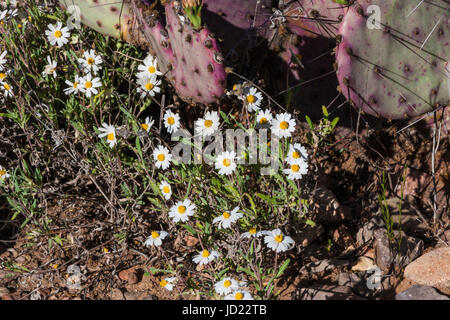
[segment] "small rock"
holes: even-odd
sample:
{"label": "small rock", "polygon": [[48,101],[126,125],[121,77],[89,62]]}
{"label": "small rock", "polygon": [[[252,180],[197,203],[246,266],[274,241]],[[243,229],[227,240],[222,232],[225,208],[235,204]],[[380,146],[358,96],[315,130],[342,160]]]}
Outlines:
{"label": "small rock", "polygon": [[199,243],[199,239],[195,237],[188,235],[187,234],[184,239],[186,246],[191,247],[192,247],[198,244]]}
{"label": "small rock", "polygon": [[360,256],[362,257],[359,257],[355,265],[353,266],[352,266],[351,270],[355,272],[362,271],[366,271],[371,269],[375,267],[375,265],[372,259],[369,258],[364,256]]}
{"label": "small rock", "polygon": [[363,281],[357,274],[353,273],[341,272],[343,273],[339,273],[337,277],[338,284],[341,286],[354,287],[362,281]]}
{"label": "small rock", "polygon": [[119,273],[119,278],[124,281],[127,281],[130,285],[138,283],[138,277],[135,269],[133,268],[129,268],[131,269],[123,270],[120,272]]}
{"label": "small rock", "polygon": [[308,288],[300,288],[297,293],[298,299],[305,300],[363,300],[363,298],[354,295],[349,287],[343,286],[324,285],[320,286],[315,286]]}
{"label": "small rock", "polygon": [[374,245],[376,264],[384,271],[388,272],[391,267],[394,260],[393,254],[391,250],[390,243],[385,231],[384,229],[379,229],[374,233],[375,237]]}
{"label": "small rock", "polygon": [[351,209],[347,207],[340,205],[338,201],[332,192],[323,185],[319,185],[312,193],[310,201],[311,205],[311,209],[314,215],[316,220],[321,223],[337,223],[345,219],[349,219],[351,215]]}
{"label": "small rock", "polygon": [[398,267],[402,268],[412,262],[422,254],[424,248],[424,244],[422,240],[413,237],[409,237],[402,233],[401,232],[402,238],[400,249],[400,254],[395,257],[395,262]]}
{"label": "small rock", "polygon": [[405,269],[404,277],[417,284],[425,286],[430,286],[436,288],[445,294],[450,294],[450,247],[445,247],[441,248],[438,248],[423,255],[408,265]]}
{"label": "small rock", "polygon": [[414,285],[407,290],[397,294],[395,297],[395,300],[450,300],[450,298],[444,295],[438,293],[433,287],[418,285]]}
{"label": "small rock", "polygon": [[124,296],[121,290],[117,288],[116,288],[112,290],[110,295],[110,299],[113,300],[125,300]]}
{"label": "small rock", "polygon": [[305,265],[300,269],[300,273],[303,274],[319,273],[333,270],[340,267],[350,264],[350,261],[346,260],[328,259],[324,259],[326,260],[322,260],[315,262],[311,262]]}
{"label": "small rock", "polygon": [[0,298],[2,298],[10,293],[9,289],[8,289],[5,287],[0,287]]}
{"label": "small rock", "polygon": [[378,216],[376,216],[372,218],[362,227],[361,227],[357,233],[356,240],[358,246],[363,246],[367,244],[371,244],[372,240],[374,239],[374,235],[375,231],[379,229],[384,227],[384,223],[382,218]]}
{"label": "small rock", "polygon": [[375,260],[377,265],[385,272],[389,272],[390,268],[395,264],[396,268],[401,268],[407,265],[423,253],[423,241],[413,237],[409,237],[405,234],[403,232],[395,234],[396,238],[402,237],[400,247],[398,246],[398,242],[396,241],[392,243],[390,242],[385,230],[380,229],[375,232],[374,250],[375,248]]}

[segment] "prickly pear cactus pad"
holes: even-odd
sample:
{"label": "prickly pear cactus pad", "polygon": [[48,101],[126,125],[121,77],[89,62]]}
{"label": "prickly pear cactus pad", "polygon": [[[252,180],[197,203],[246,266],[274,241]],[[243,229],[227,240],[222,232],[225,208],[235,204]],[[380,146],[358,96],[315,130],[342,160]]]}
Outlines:
{"label": "prickly pear cactus pad", "polygon": [[[82,23],[103,34],[120,38],[134,45],[146,48],[157,57],[159,67],[175,88],[179,96],[184,100],[190,102],[207,104],[215,102],[224,94],[226,82],[226,75],[222,55],[217,42],[209,30],[203,26],[194,26],[186,16],[180,1],[164,1],[165,6],[158,6],[161,12],[155,9],[158,2],[153,2],[129,0],[114,2],[103,0],[60,0],[62,7],[78,6]],[[164,10],[166,25],[163,24]]]}
{"label": "prickly pear cactus pad", "polygon": [[356,106],[367,113],[391,119],[399,119],[413,117],[432,111],[436,106],[449,104],[449,97],[445,67],[450,55],[450,18],[448,1],[437,0],[429,1],[412,1],[406,0],[386,1],[364,0],[356,3],[345,16],[339,31],[341,38],[337,50],[337,74],[342,93]]}
{"label": "prickly pear cactus pad", "polygon": [[346,5],[338,1],[326,0],[303,0],[299,1],[295,0],[280,0],[280,5],[292,31],[299,35],[306,37],[316,37],[321,36],[329,38],[334,38],[338,31],[340,23],[346,11]]}
{"label": "prickly pear cactus pad", "polygon": [[179,96],[186,100],[194,99],[199,102],[206,103],[211,103],[217,101],[224,93],[226,82],[226,78],[225,67],[220,49],[216,40],[206,27],[199,30],[195,30],[190,23],[187,18],[182,15],[182,9],[178,2],[166,2],[165,8],[166,14],[167,29],[173,53],[173,65],[169,77],[176,89]]}
{"label": "prickly pear cactus pad", "polygon": [[143,45],[138,41],[143,40],[143,36],[139,36],[139,28],[138,28],[130,7],[128,2],[122,1],[96,0],[60,0],[60,5],[66,9],[72,6],[78,7],[80,12],[80,18],[82,23],[99,32],[106,35],[124,39],[126,41],[136,45]]}

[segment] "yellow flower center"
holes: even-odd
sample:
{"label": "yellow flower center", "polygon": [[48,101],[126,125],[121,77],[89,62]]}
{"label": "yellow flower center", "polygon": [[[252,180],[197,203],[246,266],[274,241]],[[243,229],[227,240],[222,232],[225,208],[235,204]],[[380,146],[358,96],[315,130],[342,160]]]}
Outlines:
{"label": "yellow flower center", "polygon": [[92,86],[92,82],[90,81],[86,81],[85,84],[86,89],[87,88],[91,88]]}
{"label": "yellow flower center", "polygon": [[300,168],[299,165],[295,164],[291,166],[291,170],[294,172],[298,172]]}
{"label": "yellow flower center", "polygon": [[256,227],[255,229],[254,227],[250,229],[249,232],[251,234],[255,234],[256,232]]}
{"label": "yellow flower center", "polygon": [[141,127],[145,130],[147,131],[148,130],[148,126],[145,122],[144,124],[141,124]]}
{"label": "yellow flower center", "polygon": [[224,281],[223,285],[225,285],[223,286],[227,288],[231,286],[231,281],[227,280],[225,281]]}
{"label": "yellow flower center", "polygon": [[148,82],[145,86],[146,90],[150,91],[151,90],[155,87],[154,86],[152,83]]}
{"label": "yellow flower center", "polygon": [[206,258],[210,255],[209,251],[205,249],[204,251],[203,249],[202,255],[205,259]]}
{"label": "yellow flower center", "polygon": [[168,283],[167,281],[163,279],[163,280],[160,281],[160,285],[161,287],[165,287]]}
{"label": "yellow flower center", "polygon": [[90,65],[94,64],[95,60],[92,58],[88,58],[87,61],[88,64]]}
{"label": "yellow flower center", "polygon": [[279,234],[280,235],[275,236],[275,241],[279,243],[281,243],[283,240],[283,235]]}
{"label": "yellow flower center", "polygon": [[263,117],[264,118],[261,118],[259,122],[260,122],[261,125],[263,125],[267,123],[268,122],[267,118]]}
{"label": "yellow flower center", "polygon": [[156,72],[156,68],[154,66],[150,66],[148,69],[149,73],[153,74],[154,73]]}
{"label": "yellow flower center", "polygon": [[285,130],[289,127],[289,123],[285,121],[282,121],[280,124],[280,128],[284,130]]}
{"label": "yellow flower center", "polygon": [[153,239],[154,238],[155,239],[159,237],[159,233],[155,231],[153,231],[151,235]]}
{"label": "yellow flower center", "polygon": [[240,292],[239,292],[235,294],[235,299],[238,300],[242,300],[243,298],[243,294]]}
{"label": "yellow flower center", "polygon": [[0,177],[4,176],[6,174],[6,170],[0,170]]}
{"label": "yellow flower center", "polygon": [[248,95],[246,98],[246,99],[248,103],[254,103],[256,99],[255,96],[251,95]]}
{"label": "yellow flower center", "polygon": [[180,214],[184,214],[186,211],[186,207],[182,205],[178,207],[178,211]]}
{"label": "yellow flower center", "polygon": [[165,160],[165,155],[163,154],[159,154],[157,157],[158,161],[162,162],[163,161]]}
{"label": "yellow flower center", "polygon": [[114,135],[115,134],[111,132],[111,134],[110,132],[107,136],[107,140],[112,141],[113,141],[115,137]]}
{"label": "yellow flower center", "polygon": [[169,125],[173,125],[175,123],[175,119],[173,117],[169,117],[167,121]]}
{"label": "yellow flower center", "polygon": [[74,82],[73,85],[74,88],[77,88],[78,84],[78,82]]}
{"label": "yellow flower center", "polygon": [[228,212],[224,212],[223,215],[224,218],[226,219],[230,218],[231,214]]}
{"label": "yellow flower center", "polygon": [[6,76],[6,74],[4,73],[0,73],[0,79],[4,79]]}
{"label": "yellow flower center", "polygon": [[54,36],[57,38],[60,38],[62,36],[62,32],[59,30],[58,30],[54,32]]}
{"label": "yellow flower center", "polygon": [[211,120],[205,120],[204,124],[206,128],[207,127],[208,128],[212,126],[213,125],[213,121]]}
{"label": "yellow flower center", "polygon": [[10,90],[10,88],[9,84],[5,83],[3,84],[5,85],[3,85],[6,90]]}
{"label": "yellow flower center", "polygon": [[300,158],[300,154],[296,151],[295,150],[292,154],[292,157],[296,159]]}
{"label": "yellow flower center", "polygon": [[225,159],[223,160],[223,164],[225,167],[229,167],[231,164],[231,160],[229,159]]}
{"label": "yellow flower center", "polygon": [[163,192],[165,193],[169,193],[170,192],[170,188],[168,186],[164,186],[163,188]]}

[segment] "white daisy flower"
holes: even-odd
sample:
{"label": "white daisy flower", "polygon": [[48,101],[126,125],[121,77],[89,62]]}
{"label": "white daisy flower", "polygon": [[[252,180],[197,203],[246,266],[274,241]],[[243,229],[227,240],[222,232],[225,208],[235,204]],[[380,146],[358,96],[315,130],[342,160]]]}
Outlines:
{"label": "white daisy flower", "polygon": [[167,289],[167,290],[172,291],[175,283],[177,279],[176,277],[167,277],[160,281],[160,287]]}
{"label": "white daisy flower", "polygon": [[48,63],[45,67],[44,71],[42,73],[43,76],[52,75],[55,79],[57,75],[56,71],[57,63],[54,59],[53,61],[50,56],[47,56],[47,59]]}
{"label": "white daisy flower", "polygon": [[272,122],[273,117],[269,109],[266,110],[258,112],[256,119],[257,123],[257,127],[262,128],[270,126],[271,120]]}
{"label": "white daisy flower", "polygon": [[168,233],[165,231],[160,230],[162,231],[152,231],[151,235],[148,237],[144,243],[144,244],[146,247],[155,246],[161,246],[162,242],[162,240],[168,236]]}
{"label": "white daisy flower", "polygon": [[7,171],[4,167],[0,165],[0,182],[3,182],[4,180],[5,179],[10,177],[10,176]]}
{"label": "white daisy flower", "polygon": [[155,121],[152,119],[148,117],[146,117],[145,120],[145,122],[141,124],[141,128],[147,132],[148,133],[153,125]]}
{"label": "white daisy flower", "polygon": [[159,86],[161,85],[161,80],[157,80],[157,78],[155,77],[141,77],[140,79],[139,77],[137,82],[139,86],[136,91],[141,94],[141,98],[143,98],[149,95],[153,98],[157,92],[158,94],[161,90]]}
{"label": "white daisy flower", "polygon": [[67,27],[62,27],[62,24],[59,20],[56,25],[50,24],[48,26],[48,30],[45,31],[47,38],[51,45],[53,45],[57,44],[57,46],[61,46],[65,44],[69,41],[68,39],[70,36],[69,28]]}
{"label": "white daisy flower", "polygon": [[138,70],[140,70],[139,74],[138,72],[138,76],[139,78],[148,77],[152,77],[161,76],[162,74],[159,70],[158,72],[157,63],[157,59],[151,55],[150,54],[144,59],[143,64],[142,64],[138,66]]}
{"label": "white daisy flower", "polygon": [[213,219],[213,224],[218,224],[218,229],[225,228],[230,228],[232,223],[234,223],[244,215],[240,212],[237,212],[241,209],[239,207],[235,207],[231,212],[226,211],[221,215]]}
{"label": "white daisy flower", "polygon": [[215,168],[219,170],[218,174],[224,175],[228,175],[232,173],[236,169],[237,165],[235,159],[236,161],[236,153],[232,151],[232,152],[225,151],[218,155],[215,162]]}
{"label": "white daisy flower", "polygon": [[7,60],[5,57],[7,53],[6,49],[5,51],[3,51],[0,55],[0,71],[3,71],[4,69],[4,65],[6,64]]}
{"label": "white daisy flower", "polygon": [[184,222],[188,221],[190,216],[194,216],[196,207],[189,199],[186,199],[182,201],[178,201],[175,205],[170,208],[169,213],[169,217],[173,219],[173,222],[178,223],[179,221]]}
{"label": "white daisy flower", "polygon": [[295,242],[294,241],[291,237],[283,235],[280,229],[275,229],[271,231],[264,231],[263,234],[265,235],[264,240],[268,247],[273,250],[277,252],[282,252],[286,251],[290,249],[294,246]]}
{"label": "white daisy flower", "polygon": [[174,113],[170,110],[169,110],[165,113],[164,118],[164,126],[168,129],[166,130],[170,133],[176,132],[179,129],[180,125],[180,119],[179,115]]}
{"label": "white daisy flower", "polygon": [[244,290],[237,290],[229,294],[224,297],[224,300],[254,300],[254,299],[248,291]]}
{"label": "white daisy flower", "polygon": [[260,230],[258,233],[256,227],[251,227],[248,232],[244,232],[241,236],[241,238],[247,238],[258,237],[262,235],[262,233]]}
{"label": "white daisy flower", "polygon": [[11,9],[9,10],[8,11],[6,17],[8,18],[12,18],[17,16],[18,14],[18,10],[16,9]]}
{"label": "white daisy flower", "polygon": [[276,118],[272,120],[271,125],[271,129],[272,133],[281,138],[286,137],[290,137],[295,130],[296,123],[289,113],[284,113],[276,115]]}
{"label": "white daisy flower", "polygon": [[202,251],[198,253],[200,254],[194,256],[193,259],[194,262],[200,265],[205,265],[220,257],[220,253],[214,250],[209,251],[205,249],[205,250]]}
{"label": "white daisy flower", "polygon": [[253,87],[252,87],[247,90],[246,89],[243,95],[240,99],[244,101],[244,103],[247,107],[249,112],[251,112],[260,110],[260,106],[263,99],[263,97],[261,93],[257,91],[257,89]]}
{"label": "white daisy flower", "polygon": [[305,147],[298,143],[294,144],[295,145],[290,144],[289,149],[289,151],[286,160],[287,163],[292,164],[296,163],[299,159],[303,159],[306,161],[308,157],[308,153]]}
{"label": "white daisy flower", "polygon": [[0,84],[3,83],[3,82],[6,78],[9,72],[7,71],[5,72],[0,72]]}
{"label": "white daisy flower", "polygon": [[108,145],[109,143],[110,148],[113,148],[117,143],[115,128],[114,126],[104,123],[101,125],[103,126],[97,129],[103,133],[98,134],[100,138],[102,138],[106,136],[107,140]]}
{"label": "white daisy flower", "polygon": [[92,49],[88,51],[84,51],[83,58],[78,58],[78,62],[80,63],[82,67],[84,72],[87,73],[93,72],[94,75],[97,75],[98,71],[102,68],[101,65],[103,62],[102,58],[100,55],[96,55],[94,50]]}
{"label": "white daisy flower", "polygon": [[214,112],[208,111],[203,118],[198,119],[195,123],[195,133],[204,137],[212,135],[214,132],[218,130],[220,122],[219,116],[217,112],[213,111]]}
{"label": "white daisy flower", "polygon": [[170,165],[170,161],[171,163],[172,156],[168,149],[164,146],[160,145],[153,152],[153,157],[155,161],[155,166],[164,170],[168,168]]}
{"label": "white daisy flower", "polygon": [[13,91],[13,87],[9,84],[6,82],[2,82],[0,85],[3,90],[3,93],[6,98],[9,97],[13,97],[14,95]]}
{"label": "white daisy flower", "polygon": [[5,11],[0,11],[0,25],[4,25],[8,12],[8,10],[3,10]]}
{"label": "white daisy flower", "polygon": [[226,277],[221,280],[217,282],[214,284],[215,292],[220,295],[225,295],[229,294],[234,291],[237,291],[239,288],[239,282],[229,277]]}
{"label": "white daisy flower", "polygon": [[80,78],[80,91],[84,93],[85,93],[86,97],[90,98],[93,93],[95,95],[99,93],[98,92],[97,88],[102,86],[100,79],[100,78],[96,77],[92,79],[92,75],[89,73],[83,77]]}
{"label": "white daisy flower", "polygon": [[290,167],[286,169],[283,169],[283,173],[287,175],[289,180],[294,180],[301,179],[303,175],[306,175],[308,171],[308,165],[306,161],[301,158],[294,162],[293,161],[290,163]]}
{"label": "white daisy flower", "polygon": [[165,199],[168,200],[171,198],[172,193],[172,189],[169,183],[165,181],[162,181],[160,185],[160,189]]}
{"label": "white daisy flower", "polygon": [[63,90],[66,95],[69,95],[73,93],[77,93],[80,92],[80,77],[77,75],[75,75],[75,79],[74,82],[68,81],[70,80],[65,80],[65,82],[69,87]]}

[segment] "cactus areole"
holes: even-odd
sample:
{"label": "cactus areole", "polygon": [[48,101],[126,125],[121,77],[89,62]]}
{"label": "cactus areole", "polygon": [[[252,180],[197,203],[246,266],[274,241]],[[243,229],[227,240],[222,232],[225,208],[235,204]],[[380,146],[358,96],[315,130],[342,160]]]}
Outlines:
{"label": "cactus areole", "polygon": [[[157,57],[159,67],[176,90],[179,97],[190,103],[197,103],[210,104],[218,101],[225,91],[226,79],[225,65],[217,41],[205,26],[200,26],[201,20],[195,19],[194,23],[186,16],[185,9],[179,1],[164,0],[164,14],[154,10],[153,2],[130,0],[119,2],[104,0],[59,0],[62,7],[79,6],[81,22],[99,32],[106,35],[122,39],[132,44],[146,48]],[[190,13],[200,19],[199,12]],[[194,4],[201,4],[197,1],[190,1]],[[185,6],[191,2],[183,1]],[[202,8],[196,7],[197,11]]]}
{"label": "cactus areole", "polygon": [[450,18],[448,1],[436,0],[422,2],[405,0],[386,1],[382,0],[361,0],[356,3],[345,16],[339,30],[340,38],[336,54],[337,58],[337,74],[342,93],[357,107],[366,113],[391,119],[400,119],[418,116],[433,111],[436,107],[449,104],[449,94],[447,86],[448,74],[445,70],[450,54]]}

